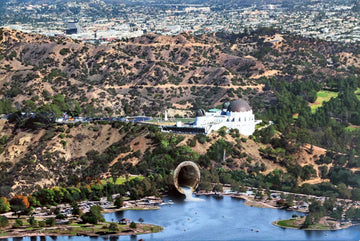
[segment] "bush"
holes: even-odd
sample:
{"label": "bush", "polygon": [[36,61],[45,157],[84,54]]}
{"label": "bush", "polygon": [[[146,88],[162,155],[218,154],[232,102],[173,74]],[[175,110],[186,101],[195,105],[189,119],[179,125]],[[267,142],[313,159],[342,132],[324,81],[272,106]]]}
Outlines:
{"label": "bush", "polygon": [[20,226],[24,225],[23,224],[22,220],[20,219],[16,219],[15,224],[19,225]]}
{"label": "bush", "polygon": [[64,219],[67,217],[65,215],[61,214],[57,214],[56,217],[56,219]]}
{"label": "bush", "polygon": [[0,227],[5,227],[9,225],[9,223],[8,218],[4,216],[0,216]]}
{"label": "bush", "polygon": [[129,226],[130,228],[135,229],[136,229],[137,226],[135,222],[132,221]]}
{"label": "bush", "polygon": [[45,227],[46,225],[46,221],[44,220],[38,222],[39,227]]}
{"label": "bush", "polygon": [[68,55],[66,54],[70,53],[70,49],[68,48],[62,48],[59,53],[62,55]]}
{"label": "bush", "polygon": [[123,205],[123,198],[121,196],[117,196],[114,202],[114,204],[117,208],[121,208]]}
{"label": "bush", "polygon": [[65,148],[67,143],[65,140],[61,140],[60,143],[62,144],[63,148]]}
{"label": "bush", "polygon": [[99,222],[104,222],[105,220],[101,213],[102,209],[103,210],[101,206],[96,205],[91,207],[89,212],[85,213],[81,218],[85,224],[86,223],[96,224]]}
{"label": "bush", "polygon": [[55,226],[56,224],[56,220],[53,218],[49,218],[45,220],[46,224],[49,226]]}
{"label": "bush", "polygon": [[109,231],[118,231],[119,229],[117,223],[110,223],[109,227]]}
{"label": "bush", "polygon": [[37,226],[37,222],[33,216],[32,216],[28,218],[27,222],[28,222],[30,226],[34,227]]}

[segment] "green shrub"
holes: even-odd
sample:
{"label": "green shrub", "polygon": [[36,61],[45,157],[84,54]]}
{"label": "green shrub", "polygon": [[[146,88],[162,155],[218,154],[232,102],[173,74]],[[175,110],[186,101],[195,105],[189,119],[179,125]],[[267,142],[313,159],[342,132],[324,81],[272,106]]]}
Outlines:
{"label": "green shrub", "polygon": [[56,220],[53,218],[49,218],[45,220],[46,224],[49,226],[55,226],[56,224]]}
{"label": "green shrub", "polygon": [[24,225],[23,224],[22,220],[18,218],[17,220],[16,218],[15,224],[16,224],[20,226]]}
{"label": "green shrub", "polygon": [[65,148],[67,143],[65,140],[61,140],[60,142],[63,146],[63,148]]}
{"label": "green shrub", "polygon": [[4,216],[0,216],[0,227],[5,227],[9,225],[9,223],[8,218]]}
{"label": "green shrub", "polygon": [[65,215],[61,214],[57,214],[56,217],[56,219],[64,219],[67,217]]}
{"label": "green shrub", "polygon": [[129,226],[130,228],[135,229],[136,229],[137,226],[135,222],[132,221]]}
{"label": "green shrub", "polygon": [[65,130],[66,129],[62,126],[61,126],[57,128],[57,131],[60,132],[64,132]]}
{"label": "green shrub", "polygon": [[109,231],[118,231],[119,229],[117,223],[110,223],[109,228],[108,227]]}
{"label": "green shrub", "polygon": [[39,227],[45,227],[46,225],[46,221],[44,220],[38,222]]}
{"label": "green shrub", "polygon": [[59,53],[62,55],[68,55],[66,54],[70,53],[70,49],[68,48],[62,48]]}

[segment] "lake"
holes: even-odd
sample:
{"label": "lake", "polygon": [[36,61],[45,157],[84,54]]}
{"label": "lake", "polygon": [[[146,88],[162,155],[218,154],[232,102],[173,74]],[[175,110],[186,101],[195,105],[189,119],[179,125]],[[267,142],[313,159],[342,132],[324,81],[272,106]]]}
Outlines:
{"label": "lake", "polygon": [[155,241],[166,240],[172,241],[177,240],[360,240],[360,226],[354,226],[348,229],[333,231],[306,231],[280,228],[272,225],[272,221],[291,218],[292,214],[303,215],[302,213],[277,209],[260,208],[245,206],[243,200],[226,196],[222,197],[208,196],[199,196],[206,201],[200,202],[192,202],[184,201],[185,197],[172,197],[164,198],[164,201],[173,200],[174,204],[170,205],[162,205],[160,210],[128,211],[123,211],[112,213],[104,214],[106,221],[116,221],[124,217],[138,222],[139,218],[143,219],[145,223],[150,223],[162,226],[166,229],[159,233],[133,236],[99,237],[92,238],[88,237],[30,237],[7,239],[14,241],[99,241],[105,240],[114,241],[120,241],[125,240],[132,241],[136,241],[141,238],[146,241],[151,240]]}

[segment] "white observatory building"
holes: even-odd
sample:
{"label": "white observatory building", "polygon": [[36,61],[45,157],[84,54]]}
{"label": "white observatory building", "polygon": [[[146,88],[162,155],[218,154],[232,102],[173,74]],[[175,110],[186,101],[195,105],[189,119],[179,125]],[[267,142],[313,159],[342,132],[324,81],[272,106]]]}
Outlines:
{"label": "white observatory building", "polygon": [[252,110],[248,103],[245,100],[239,99],[230,103],[228,102],[223,104],[223,110],[218,110],[206,112],[202,109],[198,111],[193,127],[200,128],[204,128],[206,134],[208,134],[212,131],[217,131],[222,127],[226,127],[229,129],[239,129],[240,134],[248,136],[253,134],[255,130],[255,125],[262,121],[256,121]]}

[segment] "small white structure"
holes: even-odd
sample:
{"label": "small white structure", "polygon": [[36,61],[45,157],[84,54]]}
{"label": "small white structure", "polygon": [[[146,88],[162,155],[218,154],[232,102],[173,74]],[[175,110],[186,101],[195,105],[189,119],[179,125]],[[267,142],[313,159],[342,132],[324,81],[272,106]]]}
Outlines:
{"label": "small white structure", "polygon": [[245,100],[239,99],[229,103],[224,103],[223,110],[211,110],[208,112],[203,111],[205,110],[200,110],[197,112],[197,116],[195,120],[194,127],[204,128],[206,135],[212,131],[217,131],[222,127],[226,127],[229,129],[238,129],[241,134],[247,136],[252,135],[255,130],[255,125],[262,121],[255,121],[255,117],[249,104]]}
{"label": "small white structure", "polygon": [[164,120],[164,121],[168,121],[167,109],[166,111],[165,109],[164,117],[165,115]]}

